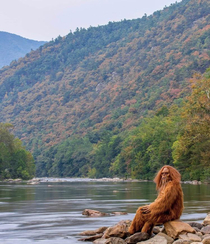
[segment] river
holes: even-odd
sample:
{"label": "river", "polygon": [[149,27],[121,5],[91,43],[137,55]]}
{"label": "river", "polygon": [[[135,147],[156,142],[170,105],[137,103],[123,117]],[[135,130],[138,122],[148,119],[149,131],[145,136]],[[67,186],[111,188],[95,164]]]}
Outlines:
{"label": "river", "polygon": [[[155,184],[151,182],[96,182],[85,179],[69,179],[65,182],[45,182],[35,185],[29,185],[25,183],[0,183],[0,244],[36,244],[59,244],[67,244],[85,243],[77,240],[80,238],[79,233],[85,230],[93,230],[103,226],[111,226],[122,220],[133,219],[136,209],[142,205],[148,204],[156,198]],[[210,196],[209,185],[198,185],[182,184],[184,195],[184,202],[185,208],[181,219],[184,221],[191,221],[202,222],[208,212],[210,212]],[[127,212],[127,215],[99,217],[95,218],[82,215],[82,212],[85,208],[98,210],[107,213],[111,213],[115,211]]]}

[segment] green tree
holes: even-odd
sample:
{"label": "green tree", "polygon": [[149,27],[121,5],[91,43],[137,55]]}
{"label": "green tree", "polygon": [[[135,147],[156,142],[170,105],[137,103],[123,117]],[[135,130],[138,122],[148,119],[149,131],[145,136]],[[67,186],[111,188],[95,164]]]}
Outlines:
{"label": "green tree", "polygon": [[[91,170],[91,175],[97,178],[104,177],[109,177],[113,176],[114,171],[110,168],[112,163],[115,159],[116,156],[120,153],[121,149],[121,142],[122,140],[120,136],[116,135],[112,135],[112,133],[108,131],[104,131],[103,135],[102,135],[101,139],[95,147],[93,151],[92,164],[92,168],[95,170]],[[94,171],[95,175],[92,175]]]}
{"label": "green tree", "polygon": [[22,142],[11,133],[10,129],[14,127],[10,124],[6,124],[0,123],[0,174],[2,179],[7,178],[16,178],[29,179],[33,177],[34,175],[35,169],[34,160],[31,153],[29,152],[23,147]]}
{"label": "green tree", "polygon": [[[144,119],[140,125],[140,126],[133,130],[129,137],[124,141],[124,145],[122,150],[120,154],[116,159],[111,168],[117,172],[124,164],[124,171],[126,167],[127,174],[133,178],[148,179],[152,179],[159,168],[166,164],[171,165],[173,164],[172,151],[172,145],[175,140],[178,133],[178,129],[179,119],[173,112],[178,108],[173,107],[169,110],[164,107],[154,117]],[[164,117],[162,114],[169,115]],[[160,112],[164,110],[164,113]]]}
{"label": "green tree", "polygon": [[210,161],[209,163],[210,153],[209,149],[210,147],[210,89],[210,70],[209,68],[203,76],[197,75],[191,80],[192,84],[192,92],[184,106],[182,115],[183,121],[182,127],[178,137],[173,146],[173,156],[175,165],[179,168],[182,173],[184,179],[192,179],[202,180],[210,178]]}
{"label": "green tree", "polygon": [[52,153],[47,153],[46,158],[48,154],[49,158],[51,158],[52,163],[50,166],[46,165],[43,165],[48,168],[47,175],[49,176],[74,177],[72,176],[80,177],[87,176],[88,171],[88,167],[90,159],[90,153],[92,149],[92,145],[87,137],[83,137],[85,138],[72,138],[67,140],[58,146],[57,146],[52,150],[51,148]]}

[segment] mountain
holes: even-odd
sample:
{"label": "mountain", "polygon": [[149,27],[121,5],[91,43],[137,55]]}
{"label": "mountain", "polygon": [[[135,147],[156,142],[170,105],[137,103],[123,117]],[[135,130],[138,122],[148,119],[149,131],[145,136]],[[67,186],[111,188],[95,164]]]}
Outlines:
{"label": "mountain", "polygon": [[[77,29],[74,33],[70,32],[67,36],[60,37],[38,48],[17,61],[11,63],[11,65],[0,70],[0,121],[12,123],[15,127],[14,132],[34,154],[38,168],[38,175],[46,175],[53,171],[53,163],[58,153],[62,155],[69,150],[65,157],[71,158],[73,164],[80,168],[79,163],[87,154],[92,158],[91,148],[102,140],[106,140],[106,134],[123,135],[137,126],[145,116],[149,116],[164,105],[181,104],[183,100],[190,91],[188,79],[196,72],[203,73],[210,65],[210,2],[206,0],[183,0],[150,15],[137,19],[118,22],[110,22],[106,25],[84,29]],[[71,168],[70,163],[65,169],[65,174],[62,170],[56,173],[58,175],[78,175],[79,169],[74,169],[70,174]],[[74,151],[79,147],[82,153],[75,155]],[[80,139],[88,136],[88,141],[81,143]]]}
{"label": "mountain", "polygon": [[36,41],[24,38],[20,36],[13,34],[5,32],[0,31],[0,68],[6,65],[8,65],[13,61],[25,56],[28,53],[32,50],[34,50],[47,42],[41,41]]}

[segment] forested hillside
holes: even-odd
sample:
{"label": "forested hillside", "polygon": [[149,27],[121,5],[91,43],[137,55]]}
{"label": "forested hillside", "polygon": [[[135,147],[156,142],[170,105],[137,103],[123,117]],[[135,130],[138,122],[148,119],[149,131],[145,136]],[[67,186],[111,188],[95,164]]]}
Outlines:
{"label": "forested hillside", "polygon": [[9,65],[12,61],[17,60],[22,57],[23,57],[33,49],[34,50],[36,49],[45,43],[47,42],[42,41],[38,41],[32,40],[13,34],[5,32],[0,31],[0,68],[1,68],[6,65]]}
{"label": "forested hillside", "polygon": [[[85,29],[78,29],[64,37],[60,37],[29,53],[23,58],[0,70],[0,117],[2,122],[9,122],[13,124],[17,135],[33,153],[36,163],[38,176],[83,176],[96,177],[120,175],[141,178],[151,178],[160,166],[167,163],[179,166],[181,151],[178,150],[180,143],[175,143],[180,130],[184,133],[182,112],[184,99],[192,93],[189,80],[195,72],[203,74],[210,65],[210,2],[206,0],[184,0],[149,16],[133,20],[124,20],[120,22],[109,22],[106,26],[92,27]],[[196,163],[199,167],[201,161],[189,162],[189,172],[185,175],[186,179],[203,179],[209,177],[201,175],[197,169],[190,167]]]}

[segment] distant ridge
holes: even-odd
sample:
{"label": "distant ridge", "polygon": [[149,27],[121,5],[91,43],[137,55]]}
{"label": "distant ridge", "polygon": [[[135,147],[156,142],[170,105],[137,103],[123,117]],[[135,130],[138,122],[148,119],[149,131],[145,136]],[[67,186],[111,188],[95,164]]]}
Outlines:
{"label": "distant ridge", "polygon": [[37,41],[24,38],[18,35],[0,31],[0,69],[4,66],[9,65],[13,60],[17,60],[21,57],[23,57],[33,49],[34,50],[36,49],[45,43],[47,42],[43,41]]}

